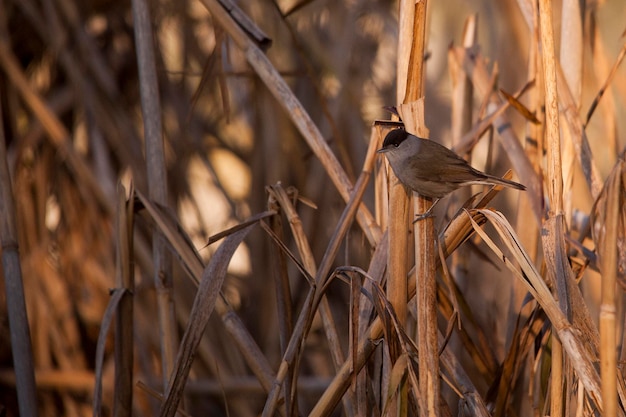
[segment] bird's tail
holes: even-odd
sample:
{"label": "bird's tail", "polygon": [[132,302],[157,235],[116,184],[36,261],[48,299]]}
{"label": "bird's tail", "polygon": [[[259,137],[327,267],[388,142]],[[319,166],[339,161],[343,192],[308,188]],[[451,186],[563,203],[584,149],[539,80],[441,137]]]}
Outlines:
{"label": "bird's tail", "polygon": [[526,190],[525,186],[521,184],[511,180],[490,175],[486,174],[483,174],[486,176],[487,180],[483,182],[489,183],[493,185],[499,185],[520,190]]}

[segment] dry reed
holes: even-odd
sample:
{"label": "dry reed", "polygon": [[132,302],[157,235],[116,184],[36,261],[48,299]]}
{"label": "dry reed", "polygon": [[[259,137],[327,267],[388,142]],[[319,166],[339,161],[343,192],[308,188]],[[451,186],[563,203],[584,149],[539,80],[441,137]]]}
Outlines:
{"label": "dry reed", "polygon": [[[313,2],[207,0],[178,2],[77,2],[73,0],[7,0],[0,5],[0,228],[4,282],[0,305],[0,412],[9,416],[158,415],[317,416],[626,415],[623,291],[626,281],[626,196],[623,142],[626,82],[621,20],[606,17],[618,7],[611,1],[579,7],[581,2],[563,1],[559,11],[551,0],[501,2],[470,12],[462,2]],[[445,142],[479,168],[498,174],[510,167],[527,192],[465,189],[441,202],[435,217],[411,225],[412,217],[431,205],[402,186],[375,152],[388,129],[402,125],[418,135]],[[395,106],[402,120],[386,120],[384,105]]]}

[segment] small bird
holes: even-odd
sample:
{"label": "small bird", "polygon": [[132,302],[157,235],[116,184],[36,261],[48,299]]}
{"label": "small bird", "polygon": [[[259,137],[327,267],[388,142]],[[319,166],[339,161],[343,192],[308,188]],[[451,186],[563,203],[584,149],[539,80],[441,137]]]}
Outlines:
{"label": "small bird", "polygon": [[[463,186],[474,184],[500,185],[525,191],[525,186],[516,182],[489,175],[475,169],[451,150],[431,140],[423,139],[409,133],[403,128],[391,130],[384,139],[383,147],[376,152],[384,153],[398,179],[406,186],[424,197],[437,200]],[[428,216],[431,209],[422,216]]]}

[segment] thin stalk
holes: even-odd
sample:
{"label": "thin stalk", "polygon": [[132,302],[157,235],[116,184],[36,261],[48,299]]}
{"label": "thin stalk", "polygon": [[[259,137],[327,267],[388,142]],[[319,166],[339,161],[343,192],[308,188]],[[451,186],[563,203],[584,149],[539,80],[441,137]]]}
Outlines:
{"label": "thin stalk", "polygon": [[[272,245],[273,252],[271,252],[275,291],[276,297],[276,304],[278,324],[280,352],[284,354],[289,340],[293,331],[293,321],[291,292],[287,267],[287,262],[286,255],[279,249]],[[274,197],[270,197],[268,204],[268,210],[274,210],[278,213],[269,220],[271,229],[278,237],[282,241],[284,241],[283,224],[279,205]],[[284,389],[285,407],[287,411],[285,415],[290,415],[290,410],[297,409],[297,404],[292,404],[289,393],[291,390],[291,382],[293,378],[293,369],[286,380]]]}
{"label": "thin stalk", "polygon": [[[159,89],[153,47],[153,37],[148,6],[145,0],[132,0],[136,48],[139,71],[140,87],[146,151],[147,172],[149,195],[150,199],[162,207],[168,207],[167,182],[162,131],[161,108],[159,94]],[[158,309],[162,367],[164,388],[167,387],[169,377],[173,370],[177,345],[176,324],[172,292],[173,284],[171,271],[172,265],[171,256],[166,247],[166,242],[161,232],[155,228],[153,232],[153,247],[154,281],[156,289]]]}
{"label": "thin stalk", "polygon": [[10,331],[10,337],[16,381],[17,398],[20,415],[30,417],[37,417],[37,399],[30,331],[26,306],[19,254],[14,201],[6,154],[6,141],[2,119],[0,117],[0,240],[2,251],[2,271],[5,283],[7,309]]}
{"label": "thin stalk", "polygon": [[134,289],[133,230],[133,201],[134,191],[131,185],[130,196],[128,199],[123,185],[118,184],[117,241],[117,262],[116,287],[125,289],[116,314],[115,331],[115,384],[113,412],[114,417],[130,417],[132,413],[133,396],[134,326]]}
{"label": "thin stalk", "polygon": [[600,334],[600,363],[602,395],[604,407],[604,416],[613,417],[618,415],[617,378],[616,368],[618,370],[617,358],[616,333],[617,299],[616,292],[617,288],[618,240],[618,232],[620,225],[620,191],[622,191],[622,176],[624,163],[623,160],[618,162],[606,185],[606,214],[605,233],[600,250],[602,278],[600,314],[599,320]]}

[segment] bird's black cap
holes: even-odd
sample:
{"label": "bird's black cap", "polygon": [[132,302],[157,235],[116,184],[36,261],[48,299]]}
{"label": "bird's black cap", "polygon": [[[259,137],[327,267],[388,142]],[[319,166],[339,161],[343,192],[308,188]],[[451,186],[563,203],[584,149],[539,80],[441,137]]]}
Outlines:
{"label": "bird's black cap", "polygon": [[399,128],[401,129],[395,129],[390,131],[386,136],[383,142],[382,148],[377,151],[379,152],[383,152],[386,150],[397,147],[405,140],[406,140],[409,134],[405,129]]}

